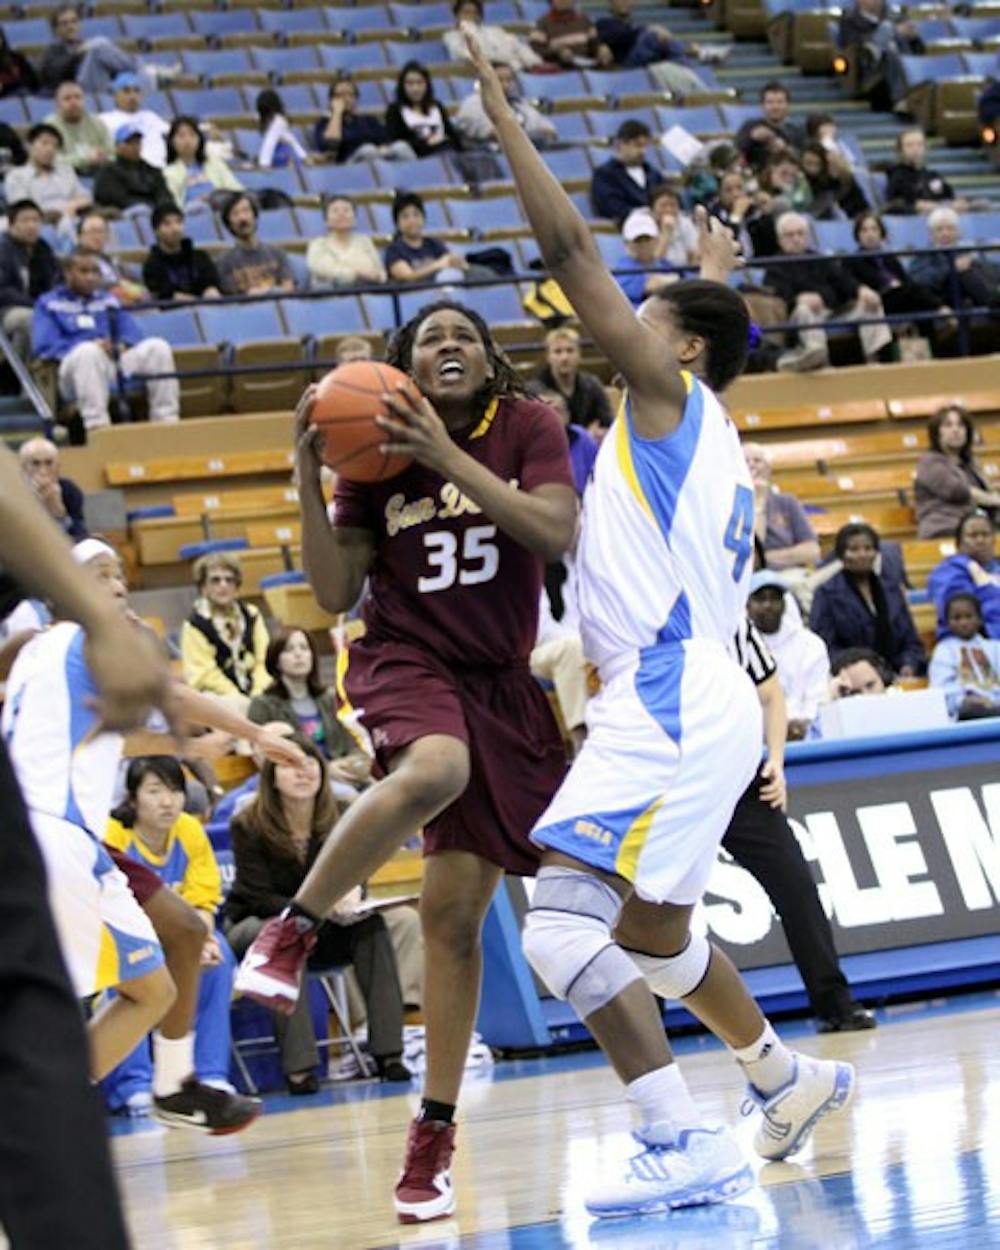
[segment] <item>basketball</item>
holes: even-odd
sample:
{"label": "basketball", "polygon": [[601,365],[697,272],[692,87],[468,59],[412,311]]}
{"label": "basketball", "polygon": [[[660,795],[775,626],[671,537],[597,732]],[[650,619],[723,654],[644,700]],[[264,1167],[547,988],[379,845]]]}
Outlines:
{"label": "basketball", "polygon": [[381,448],[388,435],[374,422],[377,416],[390,414],[381,397],[405,384],[414,398],[419,398],[419,391],[407,375],[392,366],[372,361],[356,361],[341,366],[326,374],[319,383],[310,421],[324,433],[323,460],[330,468],[347,479],[362,482],[374,482],[395,477],[411,465],[412,457],[404,455],[384,455]]}

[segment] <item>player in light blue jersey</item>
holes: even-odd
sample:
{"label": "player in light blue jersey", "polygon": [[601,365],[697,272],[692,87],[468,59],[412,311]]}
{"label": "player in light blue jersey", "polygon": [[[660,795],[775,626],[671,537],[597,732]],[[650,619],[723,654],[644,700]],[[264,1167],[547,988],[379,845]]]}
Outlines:
{"label": "player in light blue jersey", "polygon": [[679,999],[727,1045],[746,1074],[751,1099],[764,1111],[754,1145],[765,1159],[783,1159],[802,1147],[820,1116],[847,1103],[855,1077],[850,1065],[813,1059],[787,1050],[753,1001],[732,963],[689,924],[736,804],[758,767],[762,732],[759,702],[732,649],[749,590],[754,521],[752,485],[733,425],[717,396],[745,367],[751,324],[744,299],[726,283],[738,260],[731,234],[700,211],[701,278],[666,286],[634,312],[605,266],[588,227],[521,129],[471,28],[466,37],[488,115],[508,161],[546,266],[627,388],[621,411],[603,443],[586,493],[574,567],[585,654],[599,667],[603,688],[587,710],[588,741],[532,836],[546,850],[524,929],[524,954],[555,995],[569,1001],[607,1054],[640,1115],[639,1153],[592,1188],[586,1206],[596,1216],[624,1215],[720,1201],[747,1190],[753,1174],[727,1130],[708,1128],[670,1054],[654,995]]}

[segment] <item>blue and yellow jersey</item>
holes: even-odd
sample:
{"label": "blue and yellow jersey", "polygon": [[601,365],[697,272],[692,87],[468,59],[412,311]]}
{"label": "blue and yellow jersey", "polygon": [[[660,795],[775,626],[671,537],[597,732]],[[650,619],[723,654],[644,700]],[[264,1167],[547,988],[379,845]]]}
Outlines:
{"label": "blue and yellow jersey", "polygon": [[127,828],[114,818],[109,819],[104,839],[110,845],[148,866],[164,883],[193,907],[214,914],[222,899],[221,874],[206,832],[198,820],[187,813],[182,813],[171,829],[164,854],[158,856],[146,846],[133,829]]}

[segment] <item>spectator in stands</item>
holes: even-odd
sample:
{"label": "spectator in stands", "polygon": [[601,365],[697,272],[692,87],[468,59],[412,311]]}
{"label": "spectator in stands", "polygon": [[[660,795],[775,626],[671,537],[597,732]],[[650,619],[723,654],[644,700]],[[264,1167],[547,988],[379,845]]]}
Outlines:
{"label": "spectator in stands", "polygon": [[[988,260],[983,254],[970,251],[955,254],[948,251],[917,255],[910,264],[910,272],[913,279],[927,288],[941,305],[981,307],[997,304],[1000,290],[1000,267]],[[939,206],[927,216],[929,241],[935,248],[948,249],[961,245],[961,223],[957,212],[951,206]]]}
{"label": "spectator in stands", "polygon": [[773,483],[773,470],[766,448],[757,443],[745,442],[742,450],[754,484],[755,538],[763,553],[763,562],[768,568],[786,570],[815,566],[820,560],[820,545],[815,532],[802,505],[793,495],[779,490]]}
{"label": "spectator in stands", "polygon": [[269,640],[267,629],[259,609],[238,597],[243,579],[242,567],[234,553],[212,552],[202,556],[195,562],[193,573],[198,594],[190,614],[181,629],[180,644],[185,681],[195,690],[222,697],[244,716],[250,699],[267,688],[271,679],[265,666]]}
{"label": "spectator in stands", "polygon": [[[767,214],[763,204],[770,204],[770,200],[755,188],[745,172],[740,168],[723,173],[719,181],[717,195],[707,203],[707,211],[725,224],[748,253],[753,249],[749,232]],[[773,221],[769,227],[773,233]]]}
{"label": "spectator in stands", "polygon": [[788,582],[780,575],[765,569],[753,574],[747,608],[751,620],[764,637],[777,666],[779,681],[785,697],[788,720],[787,735],[790,740],[801,740],[807,737],[823,702],[827,700],[830,677],[830,666],[826,646],[822,639],[805,626]]}
{"label": "spectator in stands", "polygon": [[535,375],[544,388],[557,391],[564,399],[569,424],[587,431],[595,424],[605,428],[611,425],[612,415],[606,392],[599,378],[581,369],[580,334],[572,326],[562,326],[548,332],[545,338],[546,360]]}
{"label": "spectator in stands", "polygon": [[107,128],[101,118],[86,112],[84,90],[72,80],[59,84],[55,98],[56,109],[45,120],[59,132],[63,140],[62,157],[79,173],[88,174],[112,158],[113,143]]}
{"label": "spectator in stands", "polygon": [[610,48],[614,64],[623,68],[639,68],[648,66],[654,79],[666,90],[683,95],[707,90],[706,83],[690,65],[690,61],[719,61],[725,59],[732,46],[688,44],[677,38],[662,24],[640,25],[632,16],[634,0],[610,0],[608,14],[597,18],[596,25],[598,39]]}
{"label": "spectator in stands", "polygon": [[915,479],[915,498],[918,538],[925,539],[950,536],[971,508],[1000,509],[1000,491],[992,489],[978,467],[974,455],[976,433],[974,425],[964,406],[954,403],[939,409],[928,423],[928,436],[931,450],[925,453],[918,464]]}
{"label": "spectator in stands", "polygon": [[661,184],[650,192],[651,209],[660,231],[658,253],[661,258],[677,268],[698,264],[699,258],[697,229],[691,216],[683,210],[679,194],[671,187]]}
{"label": "spectator in stands", "polygon": [[914,127],[901,132],[896,139],[898,161],[887,170],[886,211],[892,213],[916,213],[927,214],[946,201],[961,212],[970,206],[965,198],[956,198],[952,187],[940,173],[926,166],[927,151],[925,134],[921,128]]}
{"label": "spectator in stands", "polygon": [[121,261],[116,254],[117,247],[112,228],[102,212],[90,211],[81,216],[77,230],[76,245],[88,251],[97,258],[101,276],[101,287],[113,293],[124,305],[139,302],[148,297],[141,280],[141,269],[137,265]]}
{"label": "spectator in stands", "polygon": [[468,264],[461,254],[451,251],[438,239],[427,237],[423,234],[426,217],[423,199],[415,193],[397,192],[393,205],[393,216],[396,232],[386,251],[385,266],[389,277],[396,282],[420,281],[432,276],[436,282],[450,282],[461,281]]}
{"label": "spectator in stands", "polygon": [[151,218],[151,225],[157,238],[143,266],[143,280],[151,295],[157,300],[181,302],[204,299],[218,298],[221,294],[221,280],[213,260],[207,252],[196,247],[184,232],[184,214],[175,205],[162,205],[155,208]]}
{"label": "spectator in stands", "polygon": [[125,126],[132,127],[141,137],[141,159],[158,170],[163,170],[167,162],[166,139],[169,129],[169,123],[152,109],[142,107],[143,100],[142,81],[133,71],[117,74],[112,84],[115,108],[100,115],[110,133],[117,137]]}
{"label": "spectator in stands", "polygon": [[24,55],[10,47],[4,32],[0,28],[0,98],[35,94],[39,89],[39,80],[35,69]]}
{"label": "spectator in stands", "polygon": [[[293,898],[336,822],[339,810],[327,783],[325,759],[309,739],[297,739],[309,758],[298,769],[265,763],[256,797],[233,817],[231,828],[236,877],[224,908],[225,934],[238,957],[244,954],[268,918],[279,914]],[[401,1061],[403,1006],[395,958],[382,916],[352,914],[348,895],[321,929],[312,960],[317,967],[353,965],[367,1007],[369,1048],[383,1081],[409,1081],[411,1074]],[[302,993],[291,1016],[275,1012],[274,1021],[289,1093],[299,1095],[316,1094],[320,1085],[314,1071],[319,1064],[308,993]]]}
{"label": "spectator in stands", "polygon": [[798,124],[789,120],[790,95],[786,86],[778,80],[771,80],[764,85],[760,94],[762,116],[745,122],[737,132],[736,145],[748,163],[755,169],[762,169],[772,153],[782,147],[799,150],[804,142],[804,133]]}
{"label": "spectator in stands", "polygon": [[[887,230],[881,217],[875,212],[864,212],[856,218],[853,229],[854,237],[858,244],[857,254],[843,261],[845,270],[859,283],[877,292],[887,313],[893,314],[927,312],[940,312],[946,315],[952,310],[946,305],[942,305],[933,292],[910,275],[897,256],[881,256],[881,252],[887,245]],[[934,322],[920,322],[919,327],[923,334],[932,334]]]}
{"label": "spectator in stands", "polygon": [[780,148],[769,156],[760,175],[758,190],[754,198],[761,211],[747,220],[747,232],[751,241],[755,258],[773,256],[779,252],[776,225],[778,218],[785,212],[808,212],[812,204],[812,190],[797,156],[788,149]]}
{"label": "spectator in stands", "polygon": [[325,236],[310,241],[305,257],[313,285],[346,286],[386,282],[386,270],[369,235],[356,230],[356,217],[354,205],[348,197],[339,195],[332,198],[326,206],[325,218],[328,232]]}
{"label": "spectator in stands", "polygon": [[935,645],[928,671],[929,685],[944,690],[950,715],[960,721],[1000,715],[1000,639],[986,637],[980,603],[975,594],[959,592],[950,596],[945,606],[947,635]]}
{"label": "spectator in stands", "polygon": [[880,695],[888,693],[894,686],[894,675],[881,656],[870,648],[852,647],[841,652],[831,662],[830,698],[834,700],[861,695]]}
{"label": "spectator in stands", "polygon": [[27,362],[30,356],[33,305],[36,300],[61,282],[62,270],[53,250],[42,236],[43,216],[37,204],[28,199],[9,202],[7,209],[8,229],[0,238],[0,325],[20,358]]}
{"label": "spectator in stands", "polygon": [[937,608],[937,633],[939,638],[948,635],[947,604],[953,595],[960,592],[973,595],[978,602],[986,636],[1000,640],[1000,560],[996,553],[996,525],[988,512],[978,509],[967,513],[959,522],[955,533],[956,553],[945,558],[931,571],[927,588]]}
{"label": "spectator in stands", "polygon": [[59,475],[59,451],[55,444],[46,438],[36,437],[23,442],[18,453],[22,472],[39,501],[60,528],[76,543],[88,537],[84,513],[84,493],[75,482]]}
{"label": "spectator in stands", "polygon": [[646,298],[678,279],[679,275],[674,267],[659,255],[660,233],[656,221],[648,208],[637,208],[630,212],[623,225],[621,236],[627,254],[616,262],[613,271],[614,277],[634,307],[638,308]]}
{"label": "spectator in stands", "polygon": [[[195,1074],[199,1080],[218,1089],[233,1090],[228,1078],[231,1055],[230,1009],[236,964],[231,950],[216,922],[216,913],[222,901],[221,874],[207,835],[199,820],[185,812],[185,776],[179,760],[168,755],[134,757],[126,771],[125,798],[110,817],[103,835],[105,843],[142,863],[195,910],[205,926],[195,1023]],[[152,1106],[153,1067],[148,1038],[101,1082],[109,1110],[140,1114]]]}
{"label": "spectator in stands", "polygon": [[825,641],[832,661],[847,648],[868,647],[875,651],[900,676],[915,676],[924,669],[926,656],[901,586],[896,581],[882,578],[874,571],[881,543],[876,531],[866,523],[848,523],[837,532],[834,545],[835,555],[842,563],[842,570],[815,589],[809,625]]}
{"label": "spectator in stands", "polygon": [[176,206],[187,213],[199,208],[209,208],[217,192],[242,191],[243,187],[226,162],[216,155],[209,154],[206,149],[207,143],[197,119],[191,116],[178,116],[171,124],[167,134],[165,180]]}
{"label": "spectator in stands", "polygon": [[852,150],[838,136],[838,126],[834,117],[826,113],[813,113],[806,116],[805,131],[806,140],[820,143],[828,153],[837,160],[847,170],[853,170],[856,161]]}
{"label": "spectator in stands", "polygon": [[251,700],[246,715],[256,724],[283,722],[315,744],[327,762],[330,779],[339,798],[344,799],[343,787],[347,787],[349,798],[370,781],[371,761],[339,720],[333,691],[323,687],[319,674],[319,657],[311,637],[305,630],[283,626],[267,647],[265,666],[272,682]]}
{"label": "spectator in stands", "polygon": [[651,192],[658,179],[657,171],[645,159],[652,137],[649,127],[642,121],[630,119],[622,123],[615,136],[613,157],[596,168],[592,178],[590,194],[592,210],[596,216],[612,220],[620,227],[633,208],[649,208]]}
{"label": "spectator in stands", "polygon": [[59,159],[63,141],[60,132],[50,124],[43,122],[33,126],[28,133],[28,162],[10,170],[4,180],[4,196],[8,203],[29,199],[39,207],[48,223],[57,223],[63,218],[73,219],[79,211],[90,205],[92,197],[81,183],[76,172],[69,163]]}
{"label": "spectator in stands", "polygon": [[535,69],[542,64],[542,59],[523,38],[504,30],[501,26],[483,23],[484,12],[481,0],[456,0],[453,9],[455,17],[455,29],[445,33],[443,40],[451,60],[468,61],[468,52],[461,28],[462,22],[470,22],[476,29],[476,36],[487,59],[492,62],[508,64],[515,73],[522,71]]}
{"label": "spectator in stands", "polygon": [[[858,284],[839,261],[817,259],[819,254],[810,248],[810,226],[808,220],[798,213],[787,212],[777,220],[777,236],[782,255],[802,258],[794,262],[765,268],[765,283],[784,300],[789,309],[789,320],[801,326],[796,346],[782,354],[777,363],[778,370],[801,372],[829,365],[826,333],[819,326],[833,315],[840,320],[881,317],[884,311],[880,297],[869,287]],[[858,333],[866,360],[873,360],[893,339],[886,324],[859,325]]]}
{"label": "spectator in stands", "polygon": [[869,208],[868,200],[851,171],[850,166],[843,163],[838,156],[831,152],[819,141],[809,140],[804,145],[801,156],[801,163],[811,194],[810,213],[814,219],[823,220],[835,219],[845,216],[852,218]]}
{"label": "spectator in stands", "polygon": [[12,168],[24,165],[27,160],[27,154],[18,132],[5,122],[0,121],[0,175],[5,176]]}
{"label": "spectator in stands", "polygon": [[287,255],[280,248],[260,242],[257,237],[258,209],[254,200],[244,193],[234,193],[222,211],[223,223],[236,240],[233,246],[221,255],[217,262],[223,294],[257,295],[275,291],[291,291],[295,289],[294,273]]}
{"label": "spectator in stands", "polygon": [[366,339],[356,335],[350,335],[338,341],[334,354],[335,362],[337,366],[358,361],[372,360],[374,355],[371,343]]}
{"label": "spectator in stands", "polygon": [[720,181],[725,174],[733,172],[749,173],[736,146],[727,140],[717,140],[707,145],[704,154],[689,164],[684,176],[684,201],[691,206],[702,204],[706,205],[718,195]]}
{"label": "spectator in stands", "polygon": [[[509,65],[498,62],[494,65],[506,97],[522,128],[536,146],[542,148],[558,141],[559,137],[556,126],[540,112],[538,108],[523,97],[522,90],[513,70]],[[455,127],[465,140],[472,144],[489,144],[496,138],[493,124],[486,114],[477,83],[471,92],[464,98],[455,117]]]}
{"label": "spectator in stands", "polygon": [[158,72],[155,67],[143,68],[134,57],[103,36],[83,38],[79,12],[75,6],[64,5],[53,12],[49,20],[54,39],[45,52],[40,67],[39,74],[42,90],[54,94],[62,82],[76,81],[86,93],[95,94],[107,91],[113,80],[121,73],[128,72],[143,76],[150,87],[156,87]]}
{"label": "spectator in stands", "polygon": [[390,142],[407,142],[418,158],[461,151],[461,138],[443,106],[436,100],[430,72],[416,60],[405,64],[396,81],[395,98],[386,111],[386,128]]}
{"label": "spectator in stands", "polygon": [[260,150],[257,159],[258,166],[263,169],[278,168],[301,162],[308,163],[311,158],[288,121],[284,104],[278,92],[270,87],[257,94],[255,105],[258,116],[258,127],[261,138]]}
{"label": "spectator in stands", "polygon": [[874,103],[880,108],[888,108],[902,100],[905,92],[905,77],[900,57],[922,53],[925,49],[914,21],[903,19],[886,0],[854,0],[853,4],[841,12],[838,34],[838,45],[847,52],[853,50],[860,59],[860,84],[863,94],[874,94]]}
{"label": "spectator in stands", "polygon": [[143,144],[142,133],[135,122],[123,122],[114,132],[116,158],[101,167],[95,179],[94,190],[95,201],[101,208],[117,210],[120,214],[137,207],[144,207],[150,211],[158,205],[174,203],[161,170],[148,162],[142,157]]}
{"label": "spectator in stands", "polygon": [[385,122],[371,115],[358,113],[358,88],[349,74],[339,70],[329,88],[329,115],[318,120],[314,125],[313,139],[316,150],[333,158],[338,163],[351,163],[371,159],[394,160],[416,160],[416,154],[411,146],[403,140],[390,141]]}
{"label": "spectator in stands", "polygon": [[[111,387],[121,373],[125,378],[175,373],[173,352],[164,338],[147,337],[114,295],[100,290],[101,272],[96,256],[79,247],[65,260],[65,282],[36,301],[32,332],[32,351],[37,358],[58,362],[58,388],[63,399],[77,403],[86,430],[93,430],[110,424],[108,408]],[[173,422],[179,419],[179,387],[176,377],[154,377],[146,382],[151,422]]]}
{"label": "spectator in stands", "polygon": [[600,38],[594,23],[586,13],[575,7],[575,0],[550,0],[550,10],[538,19],[529,36],[531,46],[546,62],[563,69],[605,67],[613,65],[612,51]]}

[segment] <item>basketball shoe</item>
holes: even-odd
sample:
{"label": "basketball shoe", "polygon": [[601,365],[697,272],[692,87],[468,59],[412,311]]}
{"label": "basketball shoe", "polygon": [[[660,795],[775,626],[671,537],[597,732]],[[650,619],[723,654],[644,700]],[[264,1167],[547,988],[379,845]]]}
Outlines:
{"label": "basketball shoe", "polygon": [[722,1202],[741,1195],[754,1185],[753,1174],[738,1145],[726,1129],[691,1128],[682,1130],[673,1144],[666,1146],[645,1140],[639,1131],[633,1135],[643,1148],[627,1161],[621,1174],[597,1185],[585,1202],[587,1211],[598,1218],[657,1213],[677,1208]]}
{"label": "basketball shoe", "polygon": [[769,1095],[764,1094],[752,1085],[748,1085],[747,1098],[741,1110],[749,1115],[755,1105],[761,1108],[762,1120],[754,1139],[754,1148],[761,1157],[773,1161],[782,1160],[797,1152],[805,1145],[812,1130],[820,1118],[847,1105],[853,1095],[855,1083],[855,1071],[852,1065],[840,1061],[820,1060],[796,1053],[794,1074],[788,1083]]}
{"label": "basketball shoe", "polygon": [[309,955],[316,943],[315,931],[304,926],[301,918],[286,912],[267,921],[243,958],[234,980],[234,990],[271,1009],[291,1016],[298,1000],[305,966]]}
{"label": "basketball shoe", "polygon": [[431,1120],[413,1120],[410,1125],[403,1169],[395,1190],[395,1208],[400,1222],[408,1224],[429,1221],[450,1216],[456,1207],[450,1169],[455,1140],[455,1125]]}
{"label": "basketball shoe", "polygon": [[263,1107],[260,1100],[210,1086],[200,1082],[193,1075],[184,1081],[176,1093],[160,1098],[154,1097],[152,1103],[152,1118],[169,1127],[185,1127],[211,1135],[227,1135],[241,1131],[256,1119]]}

